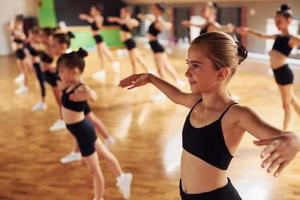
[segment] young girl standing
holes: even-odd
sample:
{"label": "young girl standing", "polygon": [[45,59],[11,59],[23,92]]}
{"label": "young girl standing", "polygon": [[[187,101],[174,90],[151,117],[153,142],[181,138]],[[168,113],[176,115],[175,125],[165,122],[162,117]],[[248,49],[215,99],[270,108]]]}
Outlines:
{"label": "young girl standing", "polygon": [[95,40],[98,53],[100,60],[100,70],[96,72],[93,76],[94,79],[101,80],[105,79],[106,75],[104,68],[104,56],[106,56],[111,63],[112,67],[115,72],[119,72],[119,63],[115,61],[113,55],[109,49],[104,41],[100,31],[103,27],[104,18],[103,15],[103,6],[99,4],[92,6],[90,9],[90,15],[81,13],[79,16],[80,19],[85,21],[89,23],[91,27],[92,34]]}
{"label": "young girl standing", "polygon": [[132,12],[131,8],[127,6],[120,9],[120,17],[109,17],[107,21],[119,23],[120,27],[120,37],[122,41],[123,41],[127,50],[128,50],[131,63],[132,67],[133,74],[136,74],[137,62],[140,63],[143,68],[146,72],[148,71],[147,67],[146,62],[136,47],[136,44],[133,38],[131,31],[135,28],[139,26],[139,22],[135,19],[131,17]]}
{"label": "young girl standing", "polygon": [[273,173],[276,177],[289,162],[293,159],[300,149],[300,138],[294,133],[282,131],[270,125],[261,119],[251,108],[240,105],[233,101],[228,94],[228,85],[238,66],[247,56],[247,50],[238,42],[232,39],[228,34],[220,32],[210,32],[197,37],[191,44],[188,50],[187,59],[187,67],[186,76],[189,82],[192,93],[183,93],[175,87],[155,76],[150,74],[139,74],[133,75],[121,81],[119,86],[132,88],[151,83],[163,92],[173,101],[178,104],[185,106],[191,109],[186,119],[182,133],[182,139],[183,149],[181,159],[181,170],[180,193],[182,200],[205,200],[209,199],[218,200],[241,200],[241,198],[236,190],[227,176],[227,170],[235,152],[246,131],[261,141],[256,142],[256,145],[268,145],[261,154],[264,159],[262,166],[267,168],[269,173]]}
{"label": "young girl standing", "polygon": [[300,45],[300,36],[290,34],[289,27],[292,21],[292,12],[290,8],[287,4],[283,4],[276,12],[275,17],[275,23],[278,29],[282,33],[270,35],[258,32],[254,30],[244,27],[237,29],[238,33],[245,34],[247,33],[264,39],[274,39],[275,41],[272,49],[269,54],[270,56],[270,64],[277,84],[281,94],[284,112],[284,116],[283,129],[287,130],[290,122],[291,116],[291,108],[294,108],[298,115],[300,116],[300,103],[294,92],[293,85],[294,76],[292,71],[289,66],[286,62],[293,48]]}
{"label": "young girl standing", "polygon": [[97,138],[94,127],[90,121],[84,118],[84,109],[88,100],[96,100],[97,96],[95,92],[90,89],[87,85],[83,83],[81,78],[85,65],[84,57],[87,57],[87,52],[80,48],[78,51],[62,55],[58,60],[57,64],[60,77],[64,85],[68,85],[63,91],[61,99],[62,105],[62,114],[67,128],[72,134],[75,137],[84,160],[86,163],[93,178],[94,192],[94,200],[103,200],[104,192],[104,178],[99,163],[98,155],[106,160],[117,179],[117,185],[122,193],[123,197],[127,199],[130,195],[130,190],[132,179],[132,175],[128,173],[124,174],[116,157],[104,147],[101,141]]}

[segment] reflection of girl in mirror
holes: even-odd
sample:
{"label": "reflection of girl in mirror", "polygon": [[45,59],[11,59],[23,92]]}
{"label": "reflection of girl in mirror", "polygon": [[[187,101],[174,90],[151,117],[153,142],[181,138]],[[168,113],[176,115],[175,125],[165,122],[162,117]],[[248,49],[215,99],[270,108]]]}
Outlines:
{"label": "reflection of girl in mirror", "polygon": [[106,44],[101,34],[101,30],[103,27],[104,18],[103,15],[104,9],[102,5],[98,4],[93,6],[90,9],[90,13],[88,14],[82,14],[84,13],[79,14],[79,19],[85,21],[90,24],[91,28],[92,34],[95,40],[98,53],[100,60],[100,70],[96,72],[93,76],[93,78],[97,80],[101,80],[105,79],[106,75],[106,73],[104,69],[104,57],[105,57],[111,62],[112,68],[115,72],[119,72],[119,65],[120,65],[115,59],[112,53]]}
{"label": "reflection of girl in mirror", "polygon": [[202,16],[205,20],[205,23],[200,25],[192,23],[191,21],[187,20],[183,20],[181,23],[183,26],[189,28],[193,26],[193,27],[197,27],[201,29],[200,34],[200,35],[208,32],[219,31],[230,33],[234,31],[235,27],[231,24],[230,23],[226,25],[220,25],[217,21],[218,7],[216,3],[214,2],[207,2],[201,11],[201,18]]}
{"label": "reflection of girl in mirror", "polygon": [[291,52],[293,48],[300,45],[300,36],[291,35],[289,31],[289,27],[292,21],[292,12],[290,8],[287,4],[283,4],[276,12],[274,19],[275,19],[275,23],[278,29],[281,33],[279,34],[269,35],[262,33],[256,31],[246,27],[238,28],[237,31],[242,34],[248,33],[263,39],[274,39],[275,41],[272,49],[269,54],[270,58],[271,67],[273,71],[275,79],[277,83],[282,97],[284,113],[284,118],[283,129],[286,130],[290,122],[291,114],[291,108],[292,106],[300,117],[300,105],[299,101],[296,96],[293,89],[293,84],[294,76],[292,71],[286,61]]}

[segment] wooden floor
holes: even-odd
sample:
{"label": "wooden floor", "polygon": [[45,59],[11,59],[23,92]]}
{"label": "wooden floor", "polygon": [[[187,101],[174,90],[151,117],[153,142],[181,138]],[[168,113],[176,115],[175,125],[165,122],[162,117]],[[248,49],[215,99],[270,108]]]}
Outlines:
{"label": "wooden floor", "polygon": [[[41,112],[32,112],[30,107],[39,100],[38,90],[32,73],[30,80],[30,92],[22,96],[14,96],[14,91],[17,87],[12,80],[19,74],[13,57],[0,58],[0,103],[0,200],[92,200],[92,181],[83,162],[78,162],[66,165],[59,164],[59,159],[72,150],[72,140],[66,130],[53,133],[48,131],[49,126],[57,119],[57,109],[50,88],[46,88],[48,92],[47,98],[48,110]],[[118,142],[111,148],[113,153],[117,156],[122,166],[126,172],[132,172],[134,176],[131,200],[173,200],[178,199],[179,162],[181,147],[181,132],[183,123],[188,110],[172,103],[168,100],[155,102],[151,101],[151,97],[158,92],[153,86],[147,86],[142,89],[127,91],[117,87],[118,79],[131,73],[127,56],[120,59],[122,69],[119,77],[113,75],[112,70],[108,68],[109,75],[106,84],[101,84],[91,79],[91,74],[97,70],[98,62],[96,54],[92,53],[88,59],[85,80],[91,87],[97,91],[99,98],[92,106],[93,111],[101,118]],[[300,156],[284,171],[281,177],[275,179],[260,168],[261,161],[259,157],[260,149],[252,145],[252,136],[246,135],[232,163],[229,173],[230,178],[244,200],[300,200]],[[241,103],[253,107],[263,118],[277,127],[281,127],[283,118],[279,93],[272,78],[243,72],[239,72],[232,82],[232,93],[241,96]],[[101,163],[106,182],[105,200],[118,200],[122,199],[115,185],[115,179],[105,164]],[[185,69],[184,58],[172,58],[171,61],[183,77]],[[300,121],[294,112],[292,116],[291,130],[300,132]],[[150,52],[143,52],[150,66],[154,66]],[[296,86],[296,93],[300,98],[300,86]]]}

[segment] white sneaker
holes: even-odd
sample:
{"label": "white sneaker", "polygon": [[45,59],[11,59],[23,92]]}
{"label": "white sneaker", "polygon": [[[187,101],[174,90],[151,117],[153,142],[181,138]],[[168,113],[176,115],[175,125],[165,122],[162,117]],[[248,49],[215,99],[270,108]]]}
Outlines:
{"label": "white sneaker", "polygon": [[20,73],[14,80],[15,83],[22,83],[24,81],[24,77],[25,78],[23,73]]}
{"label": "white sneaker", "polygon": [[82,157],[80,152],[76,152],[72,151],[71,153],[67,155],[60,159],[60,162],[63,164],[65,164],[76,161],[80,161]]}
{"label": "white sneaker", "polygon": [[115,144],[115,139],[112,137],[108,137],[108,138],[104,140],[104,146],[108,149],[110,145]]}
{"label": "white sneaker", "polygon": [[56,131],[58,131],[66,128],[64,120],[60,119],[58,119],[49,129],[51,132]]}
{"label": "white sneaker", "polygon": [[122,195],[124,199],[128,199],[130,197],[130,193],[132,180],[133,179],[132,174],[128,173],[124,174],[123,174],[118,177],[117,178],[117,182],[116,184],[122,194]]}
{"label": "white sneaker", "polygon": [[28,92],[29,91],[28,87],[27,87],[23,85],[21,86],[17,89],[15,90],[15,94],[18,95],[24,94]]}
{"label": "white sneaker", "polygon": [[106,77],[106,74],[104,70],[100,70],[98,71],[92,75],[93,79],[100,81],[104,81]]}
{"label": "white sneaker", "polygon": [[120,70],[120,63],[115,61],[112,62],[112,67],[114,71],[114,72],[118,73]]}
{"label": "white sneaker", "polygon": [[32,111],[45,110],[47,109],[47,104],[43,102],[40,102],[38,103],[33,106],[32,107]]}

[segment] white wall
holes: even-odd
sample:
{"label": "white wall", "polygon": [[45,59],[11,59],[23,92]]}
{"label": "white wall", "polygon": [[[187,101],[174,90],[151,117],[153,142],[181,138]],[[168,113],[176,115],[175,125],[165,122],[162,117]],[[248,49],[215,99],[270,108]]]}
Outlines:
{"label": "white wall", "polygon": [[7,55],[12,53],[11,51],[9,39],[9,35],[6,29],[6,26],[10,19],[11,19],[17,14],[22,14],[25,16],[35,16],[37,15],[38,5],[38,0],[0,0],[0,55]]}

